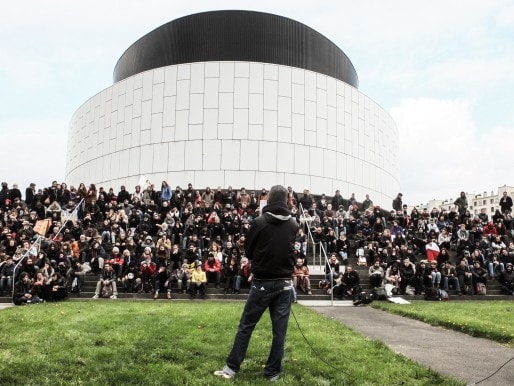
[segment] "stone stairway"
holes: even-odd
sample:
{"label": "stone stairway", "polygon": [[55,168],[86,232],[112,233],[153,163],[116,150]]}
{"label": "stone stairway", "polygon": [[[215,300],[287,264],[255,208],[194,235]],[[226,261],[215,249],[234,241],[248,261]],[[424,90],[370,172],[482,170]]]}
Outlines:
{"label": "stone stairway", "polygon": [[[514,300],[514,296],[503,295],[499,283],[494,279],[488,281],[487,289],[488,291],[487,295],[471,295],[457,296],[456,290],[449,290],[450,300]],[[297,298],[299,302],[306,301],[312,302],[319,301],[331,301],[331,296],[326,293],[326,290],[318,289],[318,282],[324,278],[324,274],[320,269],[311,268],[311,277],[312,295],[308,295],[300,291],[297,291]],[[215,284],[209,283],[206,293],[206,299],[212,300],[229,301],[242,301],[246,299],[249,289],[247,288],[242,288],[239,294],[230,294],[224,295],[224,288],[216,288]],[[92,300],[98,278],[98,274],[85,276],[80,294],[70,293],[68,299],[72,301],[81,300]],[[153,293],[125,293],[120,282],[118,288],[118,300],[153,300]],[[368,267],[354,265],[354,269],[359,273],[361,280],[361,286],[364,291],[370,291],[371,289],[368,278]],[[190,294],[180,294],[177,288],[173,288],[172,295],[172,299],[168,300],[165,291],[159,294],[159,300],[166,301],[177,300],[190,300]],[[407,300],[424,300],[423,295],[407,295],[403,297]],[[11,303],[11,298],[7,296],[0,296],[0,303]]]}

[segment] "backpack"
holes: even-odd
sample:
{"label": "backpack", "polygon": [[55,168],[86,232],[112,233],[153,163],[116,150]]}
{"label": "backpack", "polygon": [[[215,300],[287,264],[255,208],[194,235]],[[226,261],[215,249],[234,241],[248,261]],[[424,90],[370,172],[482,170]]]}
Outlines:
{"label": "backpack", "polygon": [[447,291],[440,289],[438,290],[439,298],[439,299],[443,301],[447,301],[449,300],[449,296],[447,292]]}
{"label": "backpack", "polygon": [[405,295],[415,295],[415,288],[411,285],[407,285],[405,291]]}
{"label": "backpack", "polygon": [[374,297],[375,299],[380,300],[387,300],[387,297],[386,292],[384,287],[376,287],[373,289]]}
{"label": "backpack", "polygon": [[479,295],[486,295],[487,293],[487,289],[485,284],[481,282],[478,282],[476,285],[476,294]]}
{"label": "backpack", "polygon": [[363,291],[359,293],[359,297],[353,303],[354,306],[358,306],[362,304],[370,304],[373,300],[373,293],[370,291]]}
{"label": "backpack", "polygon": [[102,285],[101,296],[103,298],[110,298],[113,294],[112,285],[110,284],[104,284]]}
{"label": "backpack", "polygon": [[427,287],[425,291],[425,300],[432,301],[437,301],[441,300],[439,291],[437,288],[433,287]]}

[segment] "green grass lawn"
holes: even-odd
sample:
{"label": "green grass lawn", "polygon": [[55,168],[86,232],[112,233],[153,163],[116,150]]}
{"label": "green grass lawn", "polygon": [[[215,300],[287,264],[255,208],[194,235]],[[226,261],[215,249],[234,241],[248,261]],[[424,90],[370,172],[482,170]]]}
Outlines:
{"label": "green grass lawn", "polygon": [[374,302],[372,307],[384,310],[415,319],[434,325],[440,326],[463,332],[470,335],[494,340],[505,344],[514,348],[514,302],[510,301],[480,301],[466,302],[462,301],[456,302],[438,302],[414,301],[408,305],[403,305],[386,302]]}
{"label": "green grass lawn", "polygon": [[[50,303],[9,308],[0,312],[0,385],[9,385],[254,385],[266,384],[262,375],[263,367],[268,355],[271,338],[269,317],[264,317],[254,331],[247,357],[237,378],[231,381],[216,378],[212,374],[214,370],[221,369],[232,344],[243,305],[239,302],[229,303],[202,301],[188,302],[87,301],[77,302]],[[334,321],[300,305],[294,305],[293,309],[304,334],[314,349],[306,342],[292,317],[288,331],[282,379],[276,384],[285,385],[461,385],[456,381],[439,375],[390,350],[382,343],[369,340]]]}

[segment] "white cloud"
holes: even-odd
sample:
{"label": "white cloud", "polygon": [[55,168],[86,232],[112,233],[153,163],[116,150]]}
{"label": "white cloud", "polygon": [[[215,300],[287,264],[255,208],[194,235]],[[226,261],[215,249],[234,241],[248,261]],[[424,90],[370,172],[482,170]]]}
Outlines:
{"label": "white cloud", "polygon": [[397,123],[400,135],[400,153],[401,183],[405,201],[409,206],[425,203],[432,199],[444,199],[455,198],[461,190],[471,193],[496,190],[499,185],[508,184],[510,176],[510,139],[514,137],[514,128],[502,127],[492,128],[485,134],[477,134],[472,112],[473,105],[469,101],[463,100],[407,99],[391,110],[391,114]]}
{"label": "white cloud", "polygon": [[16,182],[22,191],[32,182],[36,183],[37,188],[42,188],[50,185],[53,180],[63,181],[64,175],[67,141],[67,134],[68,118],[63,119],[46,119],[28,120],[0,121],[0,135],[2,139],[2,161],[0,165],[0,174],[2,181],[8,182],[10,187]]}

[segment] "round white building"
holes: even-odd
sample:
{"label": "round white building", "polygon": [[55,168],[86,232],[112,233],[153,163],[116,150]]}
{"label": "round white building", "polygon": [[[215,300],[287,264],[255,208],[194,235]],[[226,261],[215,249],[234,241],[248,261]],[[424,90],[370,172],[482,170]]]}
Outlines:
{"label": "round white building", "polygon": [[70,123],[65,180],[72,184],[83,182],[116,189],[125,184],[130,191],[144,176],[159,188],[163,179],[173,186],[185,186],[190,182],[197,188],[221,186],[257,190],[277,184],[294,187],[297,192],[307,188],[314,194],[331,194],[338,189],[345,198],[354,192],[360,201],[368,193],[375,203],[389,203],[399,190],[399,136],[393,118],[376,103],[358,90],[358,79],[354,67],[346,55],[329,40],[309,27],[290,19],[266,13],[243,11],[214,11],[186,16],[161,26],[135,42],[119,59],[114,72],[114,84],[86,101],[74,114]]}

